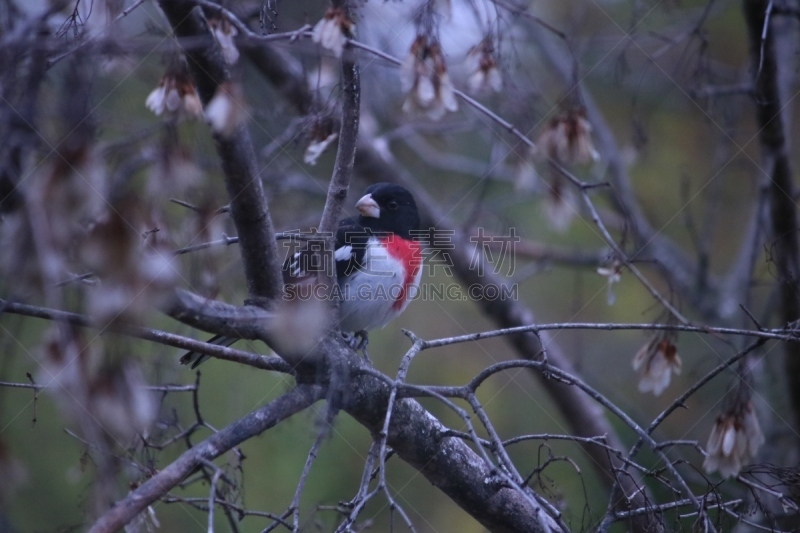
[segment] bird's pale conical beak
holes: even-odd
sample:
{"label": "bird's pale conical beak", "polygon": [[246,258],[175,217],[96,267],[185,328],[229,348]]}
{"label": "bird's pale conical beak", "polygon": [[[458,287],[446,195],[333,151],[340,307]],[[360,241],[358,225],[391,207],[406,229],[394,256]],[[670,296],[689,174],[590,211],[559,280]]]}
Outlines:
{"label": "bird's pale conical beak", "polygon": [[365,194],[355,205],[355,206],[361,214],[362,216],[374,218],[380,218],[380,208],[377,203],[372,197],[371,194]]}

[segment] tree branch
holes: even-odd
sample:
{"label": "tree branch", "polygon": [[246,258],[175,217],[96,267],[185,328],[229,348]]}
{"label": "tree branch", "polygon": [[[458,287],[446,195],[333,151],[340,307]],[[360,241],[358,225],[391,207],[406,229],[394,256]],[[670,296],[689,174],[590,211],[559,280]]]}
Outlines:
{"label": "tree branch", "polygon": [[360,104],[360,84],[359,69],[356,63],[354,54],[348,50],[342,60],[341,66],[342,76],[342,113],[337,153],[332,177],[329,186],[327,198],[319,228],[320,232],[327,233],[335,232],[348,191],[354,163],[359,126]]}
{"label": "tree branch", "polygon": [[[261,181],[257,175],[252,144],[247,127],[243,124],[230,134],[224,135],[217,133],[213,135],[217,152],[221,162],[227,191],[231,200],[231,213],[241,244],[241,251],[250,299],[262,304],[280,299],[283,289],[280,257],[275,239],[275,233]],[[211,35],[199,8],[194,9],[195,2],[180,0],[159,2],[178,38],[202,38],[202,46],[196,46],[185,50],[190,72],[204,106],[212,99],[221,83],[229,80],[230,76],[220,49]]]}
{"label": "tree branch", "polygon": [[118,502],[93,524],[89,533],[111,533],[120,529],[151,504],[167,494],[170,490],[197,469],[202,464],[219,456],[245,440],[261,433],[309,406],[324,397],[326,388],[319,385],[298,385],[297,387],[266,405],[252,412],[185,452],[177,459],[153,476],[122,500]]}
{"label": "tree branch", "polygon": [[[447,435],[448,429],[421,407],[417,401],[404,399],[394,403],[386,442],[398,456],[422,473],[431,483],[442,491],[489,530],[498,533],[550,531],[543,524],[542,510],[532,507],[529,500],[521,495],[519,490],[496,482],[491,469],[474,451],[461,440]],[[370,430],[376,440],[382,430],[391,391],[390,384],[371,376],[360,376],[354,380],[352,390],[353,394],[346,408],[348,413]]]}
{"label": "tree branch", "polygon": [[[784,115],[785,104],[780,89],[780,64],[786,64],[787,58],[779,59],[778,24],[765,18],[773,2],[767,0],[745,0],[744,5],[745,19],[747,24],[755,89],[754,100],[759,127],[759,138],[762,154],[763,166],[769,188],[773,259],[777,269],[781,306],[781,320],[784,324],[800,319],[800,291],[797,284],[800,279],[800,242],[798,238],[798,218],[796,209],[792,170],[786,138],[786,129]],[[800,346],[794,343],[784,343],[784,350],[788,392],[795,419],[795,428],[800,430]]]}
{"label": "tree branch", "polygon": [[[150,328],[115,323],[110,325],[108,331],[119,334],[142,339],[190,351],[194,351],[212,356],[221,359],[228,360],[261,369],[285,372],[291,371],[289,366],[281,357],[259,355],[244,351],[199,341],[182,336]],[[74,313],[23,304],[0,299],[0,315],[5,312],[49,320],[63,322],[82,327],[97,328],[90,317]],[[228,329],[228,334],[237,335],[243,331],[247,332],[247,328]],[[211,302],[216,306],[234,308],[233,306],[205,300]],[[226,331],[217,327],[216,321],[214,327],[208,327],[212,331]],[[207,324],[210,318],[203,313],[203,324]],[[190,324],[195,325],[202,322],[186,320]],[[259,308],[249,308],[256,309],[263,315],[264,311]],[[259,338],[254,335],[250,338]],[[187,318],[190,313],[186,311]],[[199,300],[203,300],[199,297],[195,296]]]}
{"label": "tree branch", "polygon": [[[329,184],[326,202],[319,226],[319,231],[325,236],[326,242],[325,252],[333,258],[336,228],[343,209],[344,202],[347,196],[352,175],[359,129],[360,107],[360,76],[355,54],[349,49],[345,49],[341,63],[342,81],[342,112],[337,153],[332,177]],[[326,286],[333,287],[336,283],[336,268],[329,268],[327,274]],[[336,264],[330,260],[329,265]]]}

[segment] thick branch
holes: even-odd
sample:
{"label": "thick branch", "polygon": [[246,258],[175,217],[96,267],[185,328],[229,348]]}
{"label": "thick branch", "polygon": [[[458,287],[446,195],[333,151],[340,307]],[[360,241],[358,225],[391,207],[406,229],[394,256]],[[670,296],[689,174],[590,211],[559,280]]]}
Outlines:
{"label": "thick branch", "polygon": [[221,335],[253,340],[262,340],[266,342],[269,338],[268,327],[275,315],[257,306],[237,306],[214,300],[209,299],[181,289],[175,291],[175,296],[170,305],[163,311],[168,315],[176,320],[196,328]]}
{"label": "thick branch", "polygon": [[[765,0],[745,0],[744,5],[745,17],[748,29],[755,89],[754,100],[759,127],[759,136],[764,170],[768,175],[768,185],[771,208],[772,257],[777,269],[781,303],[781,321],[786,324],[800,318],[800,292],[798,286],[800,275],[800,243],[798,239],[798,222],[791,164],[788,151],[785,122],[783,111],[786,107],[780,88],[779,64],[789,64],[791,57],[779,59],[778,32],[781,26],[767,19],[772,2]],[[795,418],[795,428],[800,429],[800,345],[785,342],[784,348],[789,394]]]}
{"label": "thick branch", "polygon": [[119,530],[150,505],[167,494],[169,490],[179,483],[206,461],[212,460],[245,440],[260,434],[271,427],[313,404],[324,396],[325,388],[318,385],[300,385],[268,404],[250,413],[182,454],[179,458],[157,473],[100,517],[90,529],[90,533],[109,533]]}
{"label": "thick branch", "polygon": [[[501,483],[501,479],[494,475],[488,464],[459,438],[448,436],[448,429],[426,411],[415,400],[405,399],[394,402],[387,442],[398,456],[418,470],[429,481],[492,532],[541,532],[550,530],[542,523],[547,520],[542,509],[536,509],[516,490]],[[345,410],[369,429],[376,438],[381,432],[390,393],[390,385],[371,376],[362,376],[353,382],[353,395]]]}
{"label": "thick branch", "polygon": [[[242,125],[229,135],[214,134],[214,140],[225,177],[226,188],[231,199],[231,213],[241,244],[241,250],[250,298],[254,300],[277,300],[282,294],[281,260],[274,236],[275,232],[261,182],[256,171],[255,158],[249,133],[245,125]],[[203,104],[207,105],[216,92],[219,85],[230,78],[225,61],[198,8],[193,10],[194,3],[187,1],[166,1],[160,3],[177,37],[202,37],[207,46],[196,46],[185,51],[189,68]]]}

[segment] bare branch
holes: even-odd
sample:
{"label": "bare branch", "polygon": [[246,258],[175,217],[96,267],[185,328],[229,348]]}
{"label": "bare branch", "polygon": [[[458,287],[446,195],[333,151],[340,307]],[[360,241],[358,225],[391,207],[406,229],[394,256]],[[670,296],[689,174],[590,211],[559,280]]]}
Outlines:
{"label": "bare branch", "polygon": [[[119,324],[112,324],[109,328],[110,332],[146,340],[190,351],[195,351],[215,357],[241,363],[261,369],[287,372],[291,369],[283,359],[273,356],[265,356],[194,340],[186,337],[150,328]],[[89,317],[75,313],[50,309],[0,300],[0,312],[5,312],[71,324],[83,327],[93,328],[97,327]],[[259,315],[264,318],[264,311],[259,308],[252,308],[255,321]],[[235,328],[230,330],[237,334],[243,331],[247,332],[247,328]],[[194,324],[200,323],[209,324],[207,316],[204,321],[189,321]],[[236,307],[214,302],[225,309]],[[189,313],[184,309],[184,318],[188,319]],[[213,322],[214,327],[219,324]]]}
{"label": "bare branch", "polygon": [[626,413],[598,391],[572,374],[551,365],[547,362],[533,361],[508,361],[495,364],[483,370],[468,384],[462,387],[426,387],[431,390],[447,396],[455,396],[467,398],[474,394],[477,387],[491,375],[514,368],[530,368],[539,370],[545,375],[557,378],[560,383],[574,386],[614,414],[637,434],[641,440],[647,443],[650,449],[656,453],[683,493],[687,495],[705,521],[709,531],[715,531],[714,526],[706,515],[701,502],[696,498],[685,480],[677,470],[673,464],[659,448],[657,442]]}
{"label": "bare branch", "polygon": [[[763,338],[757,340],[749,346],[713,369],[702,378],[698,380],[686,391],[677,398],[658,416],[653,421],[646,429],[646,434],[651,435],[655,430],[666,418],[670,414],[680,407],[684,406],[687,399],[712,379],[731,366],[764,344],[767,340]],[[636,454],[644,443],[645,439],[640,436],[627,455],[626,466],[623,466],[623,472],[631,460]],[[611,521],[615,520],[617,513],[613,508],[609,508],[600,529],[607,528]],[[612,489],[612,501],[614,497],[613,493],[617,491],[620,487],[616,486]],[[662,444],[656,447],[662,449]]]}
{"label": "bare branch", "polygon": [[[442,437],[447,428],[429,414],[414,400],[405,399],[395,402],[386,442],[398,456],[415,468],[431,482],[488,529],[501,532],[524,531],[547,531],[537,508],[532,508],[528,500],[521,497],[518,491],[503,484],[492,482],[492,471],[461,439]],[[355,379],[352,389],[354,394],[346,408],[347,412],[364,425],[376,436],[381,432],[391,389],[389,385],[370,376],[362,376]]]}
{"label": "bare branch", "polygon": [[188,476],[205,461],[212,460],[242,442],[261,433],[309,406],[324,397],[325,388],[318,385],[300,385],[264,406],[254,411],[185,452],[176,460],[154,475],[122,500],[118,502],[94,523],[89,532],[94,533],[111,533],[120,529],[148,506],[164,496],[176,485]]}
{"label": "bare branch", "polygon": [[[197,389],[196,385],[155,385],[151,386],[145,386],[144,389],[146,390],[158,392],[191,392]],[[47,385],[32,383],[24,383],[0,381],[0,387],[19,388],[33,389],[39,391],[57,386],[53,384]]]}
{"label": "bare branch", "polygon": [[[231,200],[231,215],[237,230],[237,234],[242,244],[241,250],[250,298],[256,301],[275,301],[281,297],[283,285],[280,258],[274,236],[275,232],[261,182],[256,171],[255,157],[250,137],[246,125],[241,125],[230,135],[214,134],[215,143],[225,176],[226,187]],[[190,70],[202,102],[205,106],[215,94],[220,84],[231,79],[222,54],[210,33],[200,11],[193,9],[194,1],[173,1],[160,3],[178,38],[202,37],[204,45],[185,50]]]}
{"label": "bare branch", "polygon": [[359,68],[354,59],[342,59],[342,114],[336,159],[332,177],[329,185],[328,194],[319,229],[321,233],[334,233],[338,222],[341,217],[342,208],[348,192],[355,156],[359,125],[360,105],[360,89]]}
{"label": "bare branch", "polygon": [[656,231],[652,226],[642,210],[637,200],[618,146],[614,134],[591,95],[581,84],[575,85],[575,78],[566,53],[540,31],[532,33],[539,48],[554,73],[558,75],[564,85],[578,91],[577,98],[586,108],[588,118],[599,141],[598,145],[604,161],[608,161],[608,172],[613,185],[613,192],[610,196],[616,209],[629,221],[629,226],[636,238],[639,248],[630,258],[634,260],[641,256],[651,257],[660,264],[676,289],[699,310],[707,315],[715,317],[719,316],[718,302],[720,294],[717,282],[712,279],[704,291],[696,291],[696,283],[697,275],[695,266],[687,255],[680,247],[661,232]]}
{"label": "bare branch", "polygon": [[[744,3],[745,18],[748,29],[752,70],[754,76],[756,113],[759,125],[759,140],[761,148],[764,173],[762,180],[769,191],[773,257],[777,270],[781,302],[781,322],[788,323],[797,320],[800,315],[800,241],[798,237],[798,220],[793,173],[786,136],[785,104],[781,89],[781,75],[780,68],[794,52],[782,47],[780,39],[789,29],[768,20],[773,4],[772,0],[750,0]],[[795,419],[795,427],[800,429],[800,346],[788,342],[784,347],[788,391]]]}
{"label": "bare branch", "polygon": [[300,502],[303,490],[313,464],[317,457],[320,448],[325,438],[328,434],[332,423],[336,413],[335,409],[328,406],[325,416],[323,427],[321,427],[308,455],[301,475],[297,485],[293,499],[287,512],[291,512],[293,520],[293,531],[299,531],[300,523]]}
{"label": "bare branch", "polygon": [[[344,53],[341,63],[342,81],[342,112],[337,152],[332,176],[329,184],[326,202],[318,229],[323,235],[326,241],[325,251],[333,257],[335,246],[335,235],[337,226],[349,188],[355,157],[359,127],[360,109],[360,79],[359,68],[353,52],[348,49]],[[330,268],[327,273],[326,285],[333,288],[336,283],[336,269]]]}

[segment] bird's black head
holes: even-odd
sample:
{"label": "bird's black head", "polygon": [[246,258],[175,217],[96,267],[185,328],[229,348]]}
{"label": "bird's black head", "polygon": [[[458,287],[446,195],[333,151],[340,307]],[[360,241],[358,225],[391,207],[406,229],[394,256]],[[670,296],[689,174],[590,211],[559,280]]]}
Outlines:
{"label": "bird's black head", "polygon": [[412,232],[419,230],[420,220],[415,200],[408,190],[398,185],[387,183],[378,183],[367,188],[356,206],[360,213],[359,223],[363,226],[377,232],[391,232],[404,238],[413,238]]}

